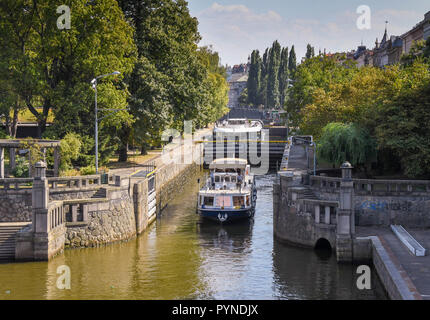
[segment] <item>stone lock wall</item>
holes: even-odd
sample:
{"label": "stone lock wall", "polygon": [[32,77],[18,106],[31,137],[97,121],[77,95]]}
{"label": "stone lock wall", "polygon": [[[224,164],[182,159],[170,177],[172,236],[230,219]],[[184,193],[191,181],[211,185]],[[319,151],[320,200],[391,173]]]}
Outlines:
{"label": "stone lock wall", "polygon": [[382,225],[387,226],[392,225],[402,225],[406,227],[426,228],[430,228],[430,196],[357,196],[356,194],[354,202],[356,221],[357,225],[362,226]]}
{"label": "stone lock wall", "polygon": [[[381,190],[365,189],[359,190],[356,185],[354,192],[354,201],[353,206],[356,226],[378,226],[401,225],[405,227],[417,228],[430,228],[430,220],[430,192],[423,190],[414,190],[413,183],[418,183],[415,181],[411,181],[411,189],[408,191],[406,187],[408,181],[391,181],[365,180],[354,180],[354,184],[362,184],[367,187],[366,183],[378,184]],[[339,198],[339,180],[333,179],[321,177],[316,177],[319,179],[327,179],[327,183],[323,185],[318,181],[310,187],[318,198],[337,201]],[[386,185],[394,185],[403,183],[404,190],[394,191],[382,191],[387,189]],[[421,182],[426,185],[426,180]]]}
{"label": "stone lock wall", "polygon": [[149,223],[148,218],[148,206],[147,202],[148,186],[148,179],[142,180],[136,180],[133,186],[133,197],[134,211],[136,226],[136,233],[139,234],[143,232],[147,227]]}
{"label": "stone lock wall", "polygon": [[111,199],[88,204],[87,221],[67,223],[67,227],[65,245],[70,248],[85,247],[93,247],[117,241],[127,240],[136,236],[136,222],[134,212],[133,202],[130,197],[127,188],[120,191],[116,191],[110,194]]}
{"label": "stone lock wall", "polygon": [[32,190],[18,189],[20,190],[4,190],[0,191],[0,222],[30,222],[32,218]]}
{"label": "stone lock wall", "polygon": [[196,164],[185,165],[181,164],[177,164],[173,165],[166,165],[158,170],[157,171],[156,184],[157,182],[157,213],[164,209],[167,205],[169,201],[179,194],[183,189],[183,188],[191,179],[195,179],[197,174],[200,172],[200,166]]}
{"label": "stone lock wall", "polygon": [[336,225],[330,225],[316,224],[312,214],[299,210],[298,202],[291,199],[291,191],[289,192],[285,183],[282,183],[282,187],[278,184],[273,184],[273,199],[274,203],[273,221],[274,235],[279,241],[312,248],[316,245],[317,241],[322,238],[327,240],[334,249],[336,245]]}

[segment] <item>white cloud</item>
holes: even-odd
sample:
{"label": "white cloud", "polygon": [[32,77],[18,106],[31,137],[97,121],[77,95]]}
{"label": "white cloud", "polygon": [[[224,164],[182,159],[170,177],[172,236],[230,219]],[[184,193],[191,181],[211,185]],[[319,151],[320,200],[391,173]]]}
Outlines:
{"label": "white cloud", "polygon": [[265,12],[256,12],[244,5],[222,5],[215,2],[212,6],[204,10],[197,15],[200,24],[199,29],[203,37],[202,45],[212,44],[215,50],[219,51],[224,63],[233,64],[246,61],[248,56],[254,48],[262,51],[275,40],[280,41],[281,45],[290,47],[295,44],[298,60],[305,54],[307,43],[311,43],[317,52],[326,48],[328,52],[344,51],[354,49],[362,42],[369,47],[373,47],[376,37],[381,39],[385,26],[385,20],[389,21],[389,34],[400,35],[408,30],[423,18],[423,14],[412,10],[407,11],[387,10],[372,12],[372,30],[357,30],[356,21],[359,15],[354,10],[341,12],[328,17],[324,21],[309,19],[305,16],[287,20],[278,13],[270,10]]}

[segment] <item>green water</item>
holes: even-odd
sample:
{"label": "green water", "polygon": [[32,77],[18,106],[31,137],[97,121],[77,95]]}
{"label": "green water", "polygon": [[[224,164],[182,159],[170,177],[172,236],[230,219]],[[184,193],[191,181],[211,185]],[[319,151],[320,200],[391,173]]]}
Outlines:
{"label": "green water", "polygon": [[[255,221],[222,227],[216,224],[202,222],[195,213],[197,185],[192,183],[164,210],[162,216],[142,235],[136,239],[99,248],[68,250],[48,263],[44,262],[0,265],[0,299],[378,299],[385,298],[378,280],[373,278],[372,284],[373,290],[359,291],[355,285],[357,275],[353,266],[338,265],[333,256],[322,255],[310,250],[282,245],[272,239],[272,184],[275,176],[265,176],[257,178],[258,198]],[[69,266],[71,273],[71,290],[61,290],[57,288],[57,268],[62,265]]]}

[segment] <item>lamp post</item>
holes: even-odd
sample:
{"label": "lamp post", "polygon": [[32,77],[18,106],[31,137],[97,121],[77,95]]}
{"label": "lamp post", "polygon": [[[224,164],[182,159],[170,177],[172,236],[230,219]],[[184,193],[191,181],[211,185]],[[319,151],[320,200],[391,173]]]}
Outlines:
{"label": "lamp post", "polygon": [[309,145],[313,147],[314,147],[314,153],[313,151],[314,155],[314,176],[316,176],[316,155],[317,149],[317,145],[314,141]]}
{"label": "lamp post", "polygon": [[102,78],[113,75],[118,75],[121,73],[118,71],[114,71],[113,73],[101,75],[95,78],[91,81],[91,83],[95,91],[95,164],[96,174],[98,174],[98,121],[99,121],[98,117],[97,96],[97,81]]}

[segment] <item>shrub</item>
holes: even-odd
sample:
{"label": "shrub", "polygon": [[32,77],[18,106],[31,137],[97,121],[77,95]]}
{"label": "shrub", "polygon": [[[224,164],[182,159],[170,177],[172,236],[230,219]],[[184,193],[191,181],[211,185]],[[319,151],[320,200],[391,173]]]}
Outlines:
{"label": "shrub", "polygon": [[25,178],[29,177],[29,171],[28,164],[25,158],[26,157],[22,157],[18,156],[17,158],[16,156],[16,166],[12,173],[16,178]]}
{"label": "shrub", "polygon": [[0,139],[7,139],[8,137],[8,136],[5,131],[1,128],[0,129]]}
{"label": "shrub", "polygon": [[79,170],[75,169],[70,169],[62,171],[61,172],[61,176],[68,176],[66,177],[75,176],[80,176],[80,174]]}
{"label": "shrub", "polygon": [[67,133],[61,141],[60,146],[61,159],[60,170],[65,171],[72,169],[72,161],[78,159],[80,155],[81,151],[82,143],[81,138],[78,134],[74,133]]}
{"label": "shrub", "polygon": [[80,169],[80,174],[83,175],[91,175],[96,174],[96,171],[95,167],[90,165],[91,166],[83,167]]}

